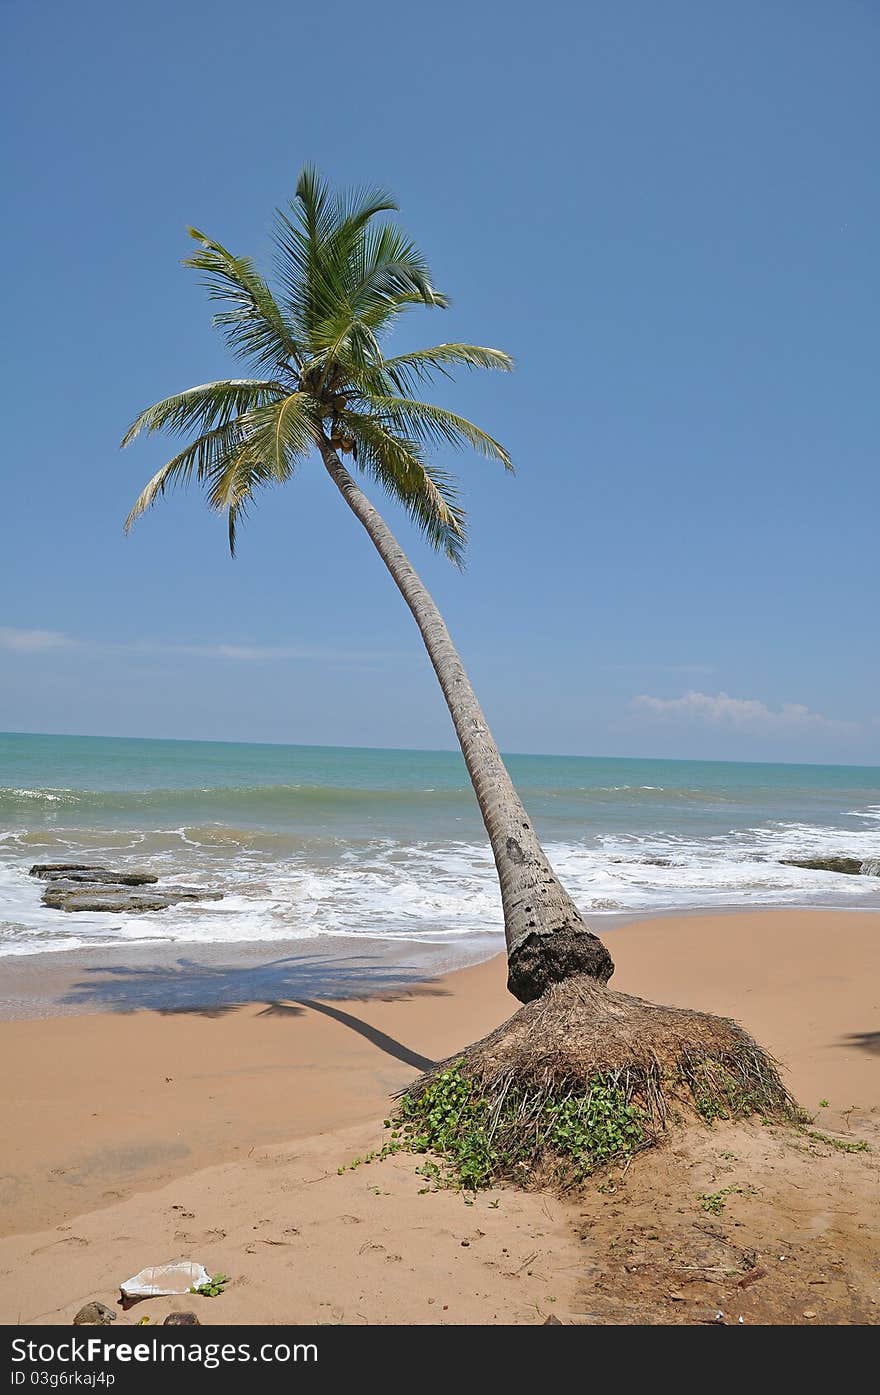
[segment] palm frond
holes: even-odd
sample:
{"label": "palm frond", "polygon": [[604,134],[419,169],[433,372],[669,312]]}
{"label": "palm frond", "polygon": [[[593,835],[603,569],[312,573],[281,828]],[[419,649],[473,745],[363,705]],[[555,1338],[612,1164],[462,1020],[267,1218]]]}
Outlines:
{"label": "palm frond", "polygon": [[361,322],[373,329],[380,331],[387,325],[391,317],[395,317],[414,307],[427,308],[448,309],[453,302],[445,295],[434,288],[431,301],[426,301],[422,295],[417,293],[401,293],[389,298],[389,303],[381,301],[371,309],[363,312],[360,317]]}
{"label": "palm frond", "polygon": [[459,343],[443,343],[432,347],[384,359],[383,368],[397,389],[408,396],[417,382],[431,382],[437,373],[450,379],[454,376],[449,369],[453,366],[462,366],[510,372],[514,367],[514,361],[508,354],[496,349]]}
{"label": "palm frond", "polygon": [[263,367],[274,367],[299,362],[302,350],[266,283],[257,272],[251,259],[236,257],[225,248],[195,228],[188,228],[189,235],[201,245],[201,250],[185,260],[183,265],[204,272],[203,283],[210,299],[228,303],[230,308],[215,314],[213,323],[223,331],[231,350]]}
{"label": "palm frond", "polygon": [[282,402],[258,409],[240,420],[243,435],[238,449],[227,454],[212,473],[207,498],[209,506],[216,511],[226,511],[230,554],[235,557],[238,523],[246,516],[260,489],[286,482],[292,477],[297,461],[315,442],[315,425],[310,416],[310,401],[306,394],[293,394]]}
{"label": "palm frond", "polygon": [[466,516],[460,503],[457,485],[453,477],[425,459],[417,442],[397,436],[372,415],[345,412],[339,426],[348,433],[355,444],[357,466],[373,478],[401,504],[434,549],[443,553],[459,567],[463,566],[467,537]]}
{"label": "palm frond", "polygon": [[120,444],[125,448],[144,430],[148,434],[165,429],[176,433],[196,427],[201,431],[223,425],[244,412],[272,401],[286,392],[283,386],[272,381],[252,379],[231,379],[194,386],[164,399],[141,412],[128,429]]}
{"label": "palm frond", "polygon": [[346,265],[331,267],[334,293],[323,298],[328,313],[313,323],[310,337],[313,348],[325,350],[332,356],[336,356],[360,335],[369,337],[369,350],[374,361],[381,360],[381,352],[375,336],[407,304],[415,300],[427,305],[435,305],[442,299],[432,286],[428,267],[413,243],[402,237],[395,227],[388,225],[376,230],[367,230],[355,249],[355,254]]}
{"label": "palm frond", "polygon": [[251,445],[247,443],[225,462],[223,468],[216,473],[208,493],[208,503],[215,511],[227,513],[227,529],[230,554],[234,557],[236,552],[237,530],[239,520],[245,517],[259,489],[280,481],[279,477],[272,467],[255,454]]}
{"label": "palm frond", "polygon": [[392,224],[370,226],[380,213],[396,209],[396,202],[384,190],[366,190],[332,200],[327,187],[312,169],[305,169],[297,188],[297,200],[288,212],[277,210],[275,232],[279,274],[297,319],[307,326],[311,352],[336,351],[347,335],[355,319],[370,314],[373,328],[394,312],[396,298],[412,296],[429,305],[444,301],[432,288],[428,267],[417,247]]}
{"label": "palm frond", "polygon": [[237,419],[201,435],[159,469],[143,489],[129,512],[124,527],[128,533],[135,521],[161,497],[169,487],[188,483],[194,474],[199,481],[203,481],[218,473],[242,448],[242,434]]}
{"label": "palm frond", "polygon": [[284,482],[291,477],[297,461],[314,445],[317,427],[312,400],[305,393],[295,393],[267,403],[261,403],[202,434],[160,468],[144,488],[129,513],[125,526],[125,531],[172,486],[188,484],[193,477],[210,485],[208,497],[212,507],[229,507],[226,503],[217,503],[229,478],[241,479],[241,471],[247,468],[251,482]]}
{"label": "palm frond", "polygon": [[434,304],[436,297],[428,264],[415,244],[390,223],[377,228],[367,229],[357,248],[357,256],[352,259],[355,281],[348,298],[355,313],[365,313],[377,306],[393,304],[398,296],[414,295],[426,304]]}
{"label": "palm frond", "polygon": [[387,424],[409,438],[431,445],[449,445],[456,449],[469,447],[488,458],[499,459],[509,471],[514,471],[509,454],[503,445],[467,419],[439,406],[399,396],[373,396],[370,404]]}
{"label": "palm frond", "polygon": [[[293,313],[311,337],[316,324],[332,316],[352,279],[347,273],[364,239],[364,232],[371,220],[382,212],[396,210],[397,204],[384,190],[365,190],[332,197],[328,186],[312,167],[305,167],[299,178],[295,198],[287,211],[277,210],[275,219],[276,267]],[[324,345],[312,342],[312,351]]]}
{"label": "palm frond", "polygon": [[291,207],[298,206],[304,231],[316,246],[324,241],[332,229],[333,201],[328,182],[320,176],[315,166],[306,164],[302,169],[298,178],[295,194],[296,206],[292,202]]}
{"label": "palm frond", "polygon": [[382,344],[395,319],[413,305],[445,309],[449,300],[434,288],[428,264],[416,244],[385,216],[398,206],[382,189],[364,189],[337,195],[312,166],[301,172],[292,203],[276,212],[274,236],[280,293],[278,300],[250,258],[238,257],[197,229],[188,230],[199,246],[185,264],[201,272],[210,298],[220,304],[214,320],[234,352],[254,362],[263,375],[202,384],[166,398],[141,412],[126,432],[123,445],[152,432],[195,433],[195,439],[158,471],[140,494],[128,517],[126,528],[170,487],[196,478],[207,487],[210,506],[227,512],[231,547],[235,547],[236,527],[261,487],[287,480],[315,444],[330,437],[345,451],[355,451],[359,466],[399,500],[432,544],[462,565],[466,518],[452,477],[429,462],[432,447],[469,447],[512,468],[506,448],[476,425],[451,411],[419,400],[419,386],[438,376],[451,378],[456,367],[510,370],[513,361],[498,349],[450,342],[385,358]]}
{"label": "palm frond", "polygon": [[266,405],[259,406],[243,415],[239,420],[239,425],[253,458],[261,463],[271,477],[280,482],[289,480],[297,460],[305,456],[315,444],[320,425],[319,407],[308,394],[300,391]]}

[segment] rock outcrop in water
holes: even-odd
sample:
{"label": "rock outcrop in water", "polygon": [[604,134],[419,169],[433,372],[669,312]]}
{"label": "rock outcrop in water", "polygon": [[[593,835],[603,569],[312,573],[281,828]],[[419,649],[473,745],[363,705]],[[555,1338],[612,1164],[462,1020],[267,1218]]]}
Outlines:
{"label": "rock outcrop in water", "polygon": [[141,913],[165,909],[181,902],[222,899],[223,893],[207,889],[172,885],[159,888],[157,875],[151,873],[122,871],[95,864],[69,863],[35,864],[30,869],[30,875],[47,882],[42,898],[44,905],[67,912],[96,911],[119,913]]}
{"label": "rock outcrop in water", "polygon": [[[98,864],[91,864],[64,862],[65,863],[35,864],[29,870],[29,875],[39,878],[48,879],[64,874],[66,876],[78,872],[107,872],[106,868]],[[159,880],[156,876],[153,880]]]}
{"label": "rock outcrop in water", "polygon": [[841,874],[875,876],[880,875],[880,859],[870,859],[866,861],[860,858],[844,856],[820,856],[821,857],[795,859],[791,858],[779,860],[781,864],[805,869],[829,871]]}
{"label": "rock outcrop in water", "polygon": [[150,873],[120,871],[95,865],[73,864],[36,865],[30,869],[30,874],[43,879],[55,881],[62,877],[67,883],[106,884],[121,886],[140,886],[158,883],[158,876]]}

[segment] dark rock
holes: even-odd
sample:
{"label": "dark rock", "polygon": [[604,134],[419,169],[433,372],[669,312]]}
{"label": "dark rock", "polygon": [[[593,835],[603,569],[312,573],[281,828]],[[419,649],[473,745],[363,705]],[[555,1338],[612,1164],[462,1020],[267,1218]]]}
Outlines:
{"label": "dark rock", "polygon": [[51,882],[57,882],[60,878],[69,883],[126,886],[138,886],[158,883],[158,876],[150,873],[128,872],[111,869],[73,869],[66,871],[49,873],[45,879]]}
{"label": "dark rock", "polygon": [[183,901],[221,900],[223,893],[206,889],[175,885],[159,887],[157,874],[108,868],[103,864],[70,863],[33,864],[29,874],[46,882],[42,900],[49,907],[69,912],[83,911],[121,913],[139,913],[162,910]]}
{"label": "dark rock", "polygon": [[181,902],[223,899],[223,893],[199,888],[172,886],[145,891],[141,889],[109,886],[105,888],[87,887],[80,883],[50,882],[43,894],[43,904],[67,912],[96,911],[118,913],[140,913],[165,909]]}
{"label": "dark rock", "polygon": [[104,1304],[98,1301],[93,1301],[86,1304],[78,1311],[73,1319],[73,1325],[109,1325],[116,1320],[116,1313]]}
{"label": "dark rock", "polygon": [[862,873],[863,863],[862,859],[844,856],[822,856],[813,858],[791,859],[779,859],[781,865],[785,865],[814,870],[823,870],[831,872],[852,875],[858,875]]}
{"label": "dark rock", "polygon": [[107,871],[103,866],[95,864],[69,863],[59,863],[55,864],[38,864],[32,865],[29,871],[29,875],[40,878],[47,878],[62,874],[77,872],[90,872]]}
{"label": "dark rock", "polygon": [[174,1312],[167,1315],[162,1325],[201,1325],[200,1320],[194,1312],[188,1311]]}

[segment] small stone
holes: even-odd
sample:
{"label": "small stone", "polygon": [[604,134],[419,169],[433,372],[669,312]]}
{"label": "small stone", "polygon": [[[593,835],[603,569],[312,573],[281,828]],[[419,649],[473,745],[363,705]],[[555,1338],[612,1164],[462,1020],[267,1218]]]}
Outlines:
{"label": "small stone", "polygon": [[816,1317],[817,1315],[816,1311],[811,1309],[807,1309],[803,1311],[803,1317],[807,1319],[811,1319]]}
{"label": "small stone", "polygon": [[471,1241],[464,1239],[460,1242],[462,1247],[469,1247]]}
{"label": "small stone", "polygon": [[685,1295],[679,1291],[670,1291],[668,1297],[674,1302],[683,1302],[687,1301]]}
{"label": "small stone", "polygon": [[200,1320],[194,1312],[190,1311],[169,1313],[164,1320],[163,1325],[201,1325]]}
{"label": "small stone", "polygon": [[109,1325],[116,1320],[117,1314],[106,1305],[98,1301],[93,1301],[84,1305],[76,1314],[73,1319],[73,1325]]}
{"label": "small stone", "polygon": [[544,1321],[543,1325],[564,1325],[558,1317],[554,1314],[550,1314]]}

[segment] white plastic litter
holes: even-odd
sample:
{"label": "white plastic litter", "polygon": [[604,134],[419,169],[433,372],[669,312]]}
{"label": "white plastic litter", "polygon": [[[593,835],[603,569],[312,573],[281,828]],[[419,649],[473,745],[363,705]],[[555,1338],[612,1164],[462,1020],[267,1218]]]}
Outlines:
{"label": "white plastic litter", "polygon": [[210,1276],[204,1266],[193,1261],[177,1260],[143,1269],[120,1285],[122,1296],[129,1299],[187,1294],[191,1289],[210,1282]]}

